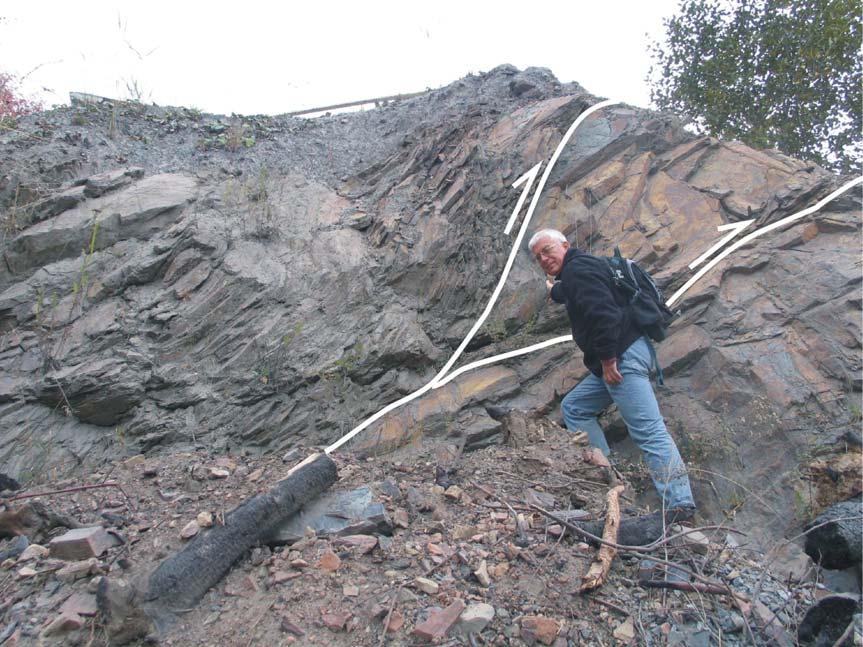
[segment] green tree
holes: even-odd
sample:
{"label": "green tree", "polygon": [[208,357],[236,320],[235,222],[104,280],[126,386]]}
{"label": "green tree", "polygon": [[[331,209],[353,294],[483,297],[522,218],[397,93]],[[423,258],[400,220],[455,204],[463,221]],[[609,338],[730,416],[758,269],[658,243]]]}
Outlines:
{"label": "green tree", "polygon": [[665,43],[653,42],[648,48],[653,60],[648,79],[651,86],[651,102],[659,109],[674,112],[692,122],[697,130],[718,137],[739,139],[757,148],[774,147],[790,155],[810,159],[838,172],[859,171],[863,160],[861,109],[863,102],[863,74],[861,70],[861,0],[681,0],[677,15],[665,20]]}

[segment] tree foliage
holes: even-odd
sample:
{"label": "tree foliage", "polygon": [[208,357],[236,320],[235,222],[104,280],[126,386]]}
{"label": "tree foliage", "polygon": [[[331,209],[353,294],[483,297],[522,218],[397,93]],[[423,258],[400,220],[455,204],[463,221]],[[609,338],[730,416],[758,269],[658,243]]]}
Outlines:
{"label": "tree foliage", "polygon": [[[20,93],[20,78],[7,72],[0,71],[0,125],[13,121],[18,117],[43,110],[43,104],[39,101],[27,98]],[[4,25],[8,20],[0,15],[0,25]]]}
{"label": "tree foliage", "polygon": [[42,110],[43,106],[40,102],[26,98],[19,93],[18,78],[6,72],[0,72],[0,123]]}
{"label": "tree foliage", "polygon": [[681,0],[677,15],[665,20],[665,43],[651,43],[650,51],[653,61],[648,79],[651,86],[651,100],[658,109],[672,111],[692,121],[697,129],[717,137],[739,139],[757,148],[775,147],[790,155],[810,159],[836,171],[859,171],[863,157],[861,110],[863,103],[863,74],[861,70],[861,0]]}

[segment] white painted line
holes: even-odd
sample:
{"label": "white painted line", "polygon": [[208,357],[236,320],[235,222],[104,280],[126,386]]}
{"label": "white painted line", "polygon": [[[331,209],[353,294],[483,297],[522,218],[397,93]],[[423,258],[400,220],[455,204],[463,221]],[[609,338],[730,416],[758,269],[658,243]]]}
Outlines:
{"label": "white painted line", "polygon": [[476,361],[461,367],[449,374],[444,378],[436,383],[433,388],[438,388],[446,384],[456,377],[470,370],[506,359],[525,354],[561,343],[573,340],[572,334],[554,338],[525,347]]}
{"label": "white painted line", "polygon": [[744,229],[748,227],[755,219],[726,224],[717,227],[717,231],[731,231],[731,233],[724,237],[689,265],[689,269],[694,269],[722,247]]}
{"label": "white painted line", "polygon": [[748,234],[725,249],[708,263],[684,284],[666,303],[669,307],[712,268],[731,253],[742,246],[758,237],[817,211],[830,202],[863,181],[863,176],[847,183],[812,206],[777,221]]}
{"label": "white painted line", "polygon": [[[812,213],[820,209],[829,202],[862,182],[863,178],[859,178],[846,184],[811,207],[755,231],[739,241],[715,259],[691,279],[666,302],[669,307],[702,276],[731,252],[753,239],[761,235]],[[525,354],[561,343],[573,340],[572,335],[554,338],[526,347],[483,359],[461,367],[445,378],[438,381],[434,384],[433,389],[442,386],[459,375],[470,370],[512,357]],[[724,238],[704,254],[691,267],[701,262],[754,220],[728,224],[717,227],[719,231],[734,230],[731,235]]]}
{"label": "white painted line", "polygon": [[502,290],[520,247],[526,231],[548,178],[564,148],[578,127],[588,116],[605,107],[617,103],[612,100],[606,100],[593,105],[582,112],[571,125],[558,145],[543,173],[539,183],[534,191],[529,207],[515,240],[503,271],[496,287],[485,309],[456,351],[443,368],[432,381],[432,388],[437,388],[441,385],[441,381],[457,360],[476,333],[486,320]]}
{"label": "white painted line", "polygon": [[[432,388],[439,386],[439,380],[444,377],[461,355],[469,343],[487,319],[505,283],[531,217],[537,194],[541,188],[541,184],[534,193],[531,205],[513,244],[510,254],[493,293],[485,308],[459,346],[444,366],[433,379],[431,383]],[[536,165],[529,171],[518,179],[512,186],[516,187],[529,177],[530,181],[523,191],[516,206],[517,210],[523,204],[541,164]],[[508,229],[514,221],[518,212],[514,210],[507,227]]]}
{"label": "white painted line", "polygon": [[324,450],[326,454],[330,454],[337,449],[350,440],[373,423],[391,411],[422,395],[431,389],[431,382],[412,393],[388,405],[343,436]]}
{"label": "white painted line", "polygon": [[521,194],[507,224],[504,230],[504,235],[509,235],[514,224],[527,196],[542,163],[540,162],[519,178],[512,184],[512,188],[516,188],[526,181],[528,181],[527,185]]}
{"label": "white painted line", "polygon": [[[525,232],[538,202],[538,198],[557,159],[578,126],[591,114],[604,107],[618,103],[612,100],[606,100],[589,107],[578,116],[563,137],[544,172],[539,185],[534,192],[529,208],[518,234],[513,244],[511,252],[494,293],[481,316],[442,370],[427,384],[416,391],[385,407],[356,427],[325,449],[325,453],[329,454],[339,448],[373,423],[391,411],[422,395],[430,389],[440,387],[439,381],[443,378],[461,354],[486,319],[501,291],[516,256]],[[542,163],[539,163],[518,179],[512,186],[516,187],[529,180],[508,223],[506,233],[510,230]],[[551,339],[547,345],[560,342]]]}
{"label": "white painted line", "polygon": [[[386,406],[325,449],[326,454],[332,453],[380,418],[395,409],[419,397],[432,389],[439,388],[458,376],[470,370],[572,340],[571,335],[557,337],[526,347],[490,357],[468,364],[447,375],[450,369],[486,319],[501,291],[512,265],[543,188],[562,150],[580,123],[593,112],[616,102],[607,100],[592,106],[580,114],[563,137],[545,170],[539,184],[534,192],[530,205],[497,286],[484,311],[443,369],[427,384],[416,391]],[[711,269],[732,252],[758,237],[817,211],[827,204],[863,181],[862,177],[847,183],[812,206],[792,215],[754,231],[728,247],[708,263],[683,285],[666,303],[669,307]],[[541,164],[537,164],[514,183],[514,188],[527,181],[527,183],[505,230],[508,235]],[[733,230],[731,234],[712,247],[689,267],[697,266],[729,240],[750,225],[751,221],[732,223],[718,227],[719,231]]]}

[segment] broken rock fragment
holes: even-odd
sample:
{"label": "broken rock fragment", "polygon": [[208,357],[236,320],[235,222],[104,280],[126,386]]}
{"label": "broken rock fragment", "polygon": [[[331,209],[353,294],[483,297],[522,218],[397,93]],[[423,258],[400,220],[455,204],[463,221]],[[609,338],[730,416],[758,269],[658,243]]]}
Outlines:
{"label": "broken rock fragment", "polygon": [[454,623],[456,622],[465,608],[464,601],[457,599],[444,609],[433,613],[427,620],[416,627],[412,634],[423,640],[430,641],[437,640],[445,636]]}
{"label": "broken rock fragment", "polygon": [[230,472],[228,469],[220,467],[210,467],[207,472],[210,479],[218,480],[227,478],[230,476]]}
{"label": "broken rock fragment", "polygon": [[491,580],[489,574],[486,560],[482,560],[478,569],[474,573],[481,586],[486,587],[486,588],[490,586]]}
{"label": "broken rock fragment", "polygon": [[358,534],[356,535],[349,535],[337,538],[333,543],[338,546],[344,546],[355,549],[361,554],[366,554],[370,552],[377,546],[378,542],[377,538],[367,535]]}
{"label": "broken rock fragment", "polygon": [[91,593],[75,593],[66,600],[60,608],[60,612],[74,615],[91,617],[96,615],[97,611],[97,607],[96,596]]}
{"label": "broken rock fragment", "polygon": [[49,624],[45,628],[42,632],[42,636],[48,636],[55,635],[72,631],[79,629],[83,626],[83,619],[76,614],[66,612],[62,613]]}
{"label": "broken rock fragment", "polygon": [[531,615],[523,617],[521,623],[521,636],[529,645],[533,645],[538,642],[548,646],[553,644],[560,630],[560,624],[552,618]]}
{"label": "broken rock fragment", "polygon": [[335,612],[322,609],[321,612],[321,620],[325,626],[334,631],[339,631],[344,630],[349,620],[352,618],[352,614],[348,612]]}
{"label": "broken rock fragment", "polygon": [[38,544],[31,544],[24,550],[18,558],[19,563],[47,557],[50,551],[46,548]]}
{"label": "broken rock fragment", "polygon": [[464,610],[459,618],[458,625],[459,632],[465,635],[482,632],[493,619],[495,615],[495,610],[492,605],[485,603],[478,603],[470,605]]}
{"label": "broken rock fragment", "polygon": [[329,572],[335,572],[341,565],[341,560],[331,549],[327,549],[321,557],[318,563],[318,567],[323,570]]}
{"label": "broken rock fragment", "polygon": [[633,620],[630,616],[614,630],[613,635],[619,641],[624,644],[629,644],[635,639],[635,632]]}
{"label": "broken rock fragment", "polygon": [[56,558],[68,560],[81,560],[101,556],[106,550],[115,545],[114,539],[100,526],[73,529],[58,537],[52,539],[49,545],[51,555]]}
{"label": "broken rock fragment", "polygon": [[200,525],[194,520],[186,524],[180,532],[180,538],[187,540],[197,535],[200,530]]}
{"label": "broken rock fragment", "polygon": [[386,628],[386,633],[395,633],[401,629],[404,625],[404,616],[400,611],[396,609],[392,613],[389,618]]}
{"label": "broken rock fragment", "polygon": [[414,581],[417,587],[422,591],[430,595],[434,595],[439,591],[439,587],[438,583],[430,579],[423,577],[417,577]]}
{"label": "broken rock fragment", "polygon": [[98,559],[92,558],[87,560],[72,562],[68,564],[56,572],[56,577],[60,580],[66,582],[73,582],[91,575],[95,573],[99,567]]}

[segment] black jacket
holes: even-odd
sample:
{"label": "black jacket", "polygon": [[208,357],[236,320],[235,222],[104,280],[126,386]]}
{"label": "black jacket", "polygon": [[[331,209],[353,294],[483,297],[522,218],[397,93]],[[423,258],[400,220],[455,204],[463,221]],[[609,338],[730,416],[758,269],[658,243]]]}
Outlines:
{"label": "black jacket", "polygon": [[563,267],[551,292],[552,299],[558,303],[565,304],[570,321],[574,340],[584,354],[584,362],[588,369],[598,377],[602,376],[601,359],[619,358],[627,348],[643,334],[634,324],[629,315],[624,296],[615,288],[608,265],[605,259],[589,255],[572,247],[565,255]]}

